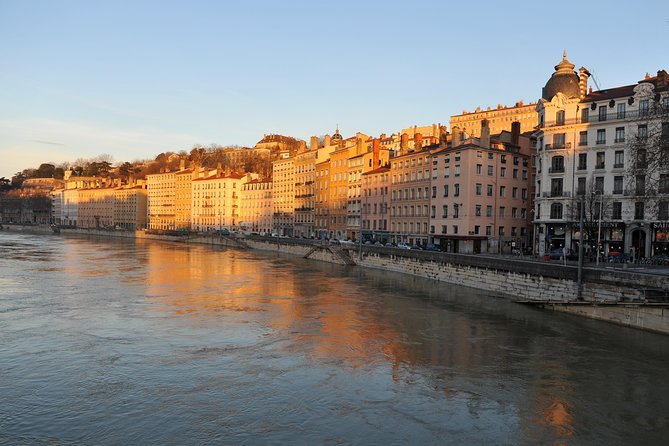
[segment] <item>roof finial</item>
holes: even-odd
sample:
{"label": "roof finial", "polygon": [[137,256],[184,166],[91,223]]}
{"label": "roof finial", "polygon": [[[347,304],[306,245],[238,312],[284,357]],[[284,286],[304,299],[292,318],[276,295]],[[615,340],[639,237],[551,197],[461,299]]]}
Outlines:
{"label": "roof finial", "polygon": [[563,60],[566,60],[566,50],[564,50],[563,53]]}

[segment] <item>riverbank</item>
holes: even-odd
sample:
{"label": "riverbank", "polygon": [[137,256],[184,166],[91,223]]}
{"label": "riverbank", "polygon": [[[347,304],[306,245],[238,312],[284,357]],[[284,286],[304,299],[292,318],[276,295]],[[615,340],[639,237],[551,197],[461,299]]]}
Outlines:
{"label": "riverbank", "polygon": [[[495,257],[408,250],[364,245],[332,245],[314,240],[253,236],[242,237],[201,234],[177,235],[150,234],[144,231],[107,231],[83,229],[61,229],[60,234],[105,237],[116,237],[211,245],[276,252],[343,265],[382,269],[487,291],[504,298],[535,304],[541,308],[572,314],[644,330],[669,334],[669,306],[666,302],[669,291],[669,276],[626,269],[583,268],[583,301],[577,301],[577,270],[576,266]],[[5,229],[35,233],[54,233],[50,227],[38,226],[5,226]]]}

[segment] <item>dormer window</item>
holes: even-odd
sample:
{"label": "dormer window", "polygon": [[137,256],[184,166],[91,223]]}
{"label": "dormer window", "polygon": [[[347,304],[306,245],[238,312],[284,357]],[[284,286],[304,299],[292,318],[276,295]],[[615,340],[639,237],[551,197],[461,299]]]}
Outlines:
{"label": "dormer window", "polygon": [[556,112],[556,125],[564,125],[565,123],[565,112],[564,110],[560,110]]}

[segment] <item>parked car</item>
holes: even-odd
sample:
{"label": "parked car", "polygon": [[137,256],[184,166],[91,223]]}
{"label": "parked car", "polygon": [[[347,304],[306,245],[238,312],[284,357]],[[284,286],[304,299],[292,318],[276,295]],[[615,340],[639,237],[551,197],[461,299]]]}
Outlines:
{"label": "parked car", "polygon": [[549,258],[553,260],[559,260],[566,256],[566,260],[578,260],[578,252],[571,249],[556,248],[552,250],[549,254]]}
{"label": "parked car", "polygon": [[430,251],[439,252],[441,251],[441,247],[439,245],[431,244],[427,244],[425,248],[426,251]]}
{"label": "parked car", "polygon": [[405,243],[401,242],[397,244],[397,248],[402,249],[411,249],[411,247]]}

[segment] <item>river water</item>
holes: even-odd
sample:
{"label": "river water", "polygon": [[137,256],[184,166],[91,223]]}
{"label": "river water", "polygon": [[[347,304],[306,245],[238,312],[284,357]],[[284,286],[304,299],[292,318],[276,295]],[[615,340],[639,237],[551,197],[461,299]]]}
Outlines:
{"label": "river water", "polygon": [[529,308],[477,291],[398,274],[345,267],[274,254],[154,242],[27,235],[0,231],[0,444],[96,445],[233,444],[458,444],[669,445],[669,337],[657,335]]}

